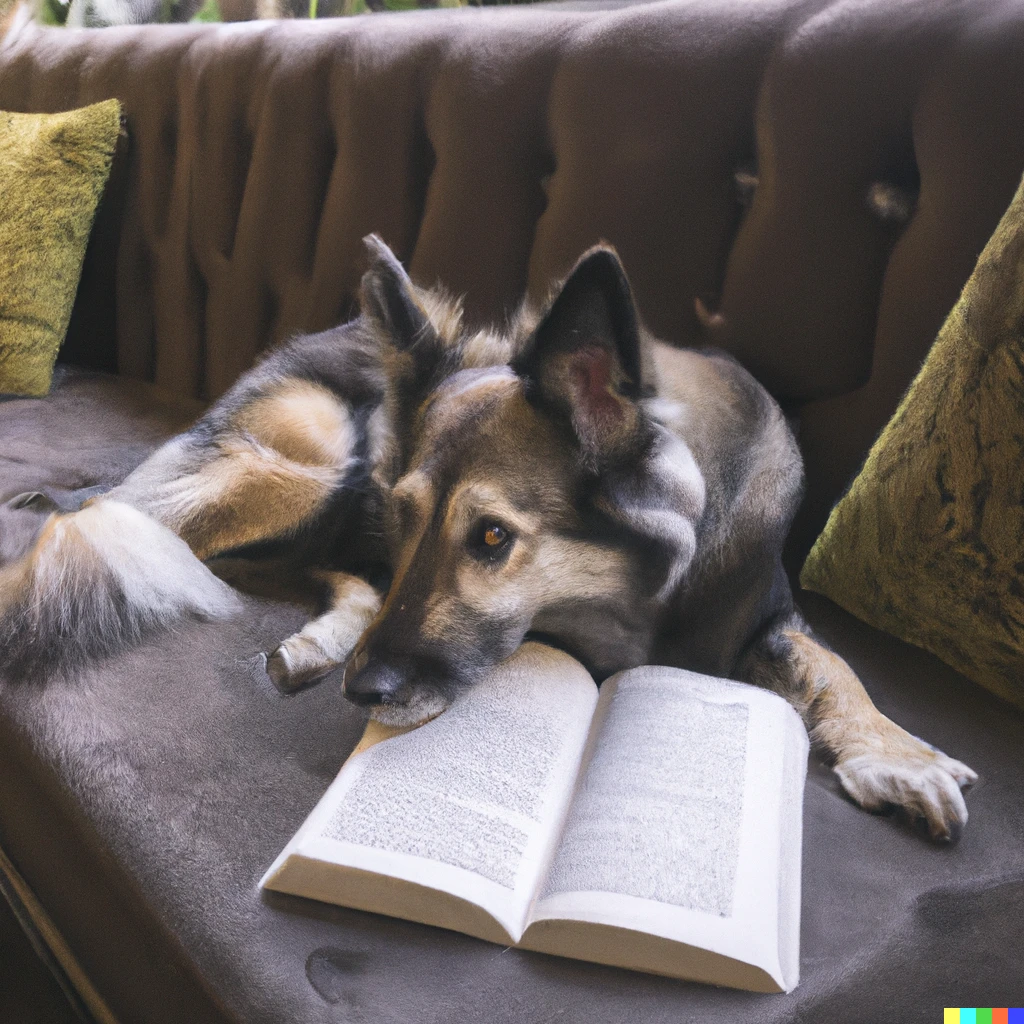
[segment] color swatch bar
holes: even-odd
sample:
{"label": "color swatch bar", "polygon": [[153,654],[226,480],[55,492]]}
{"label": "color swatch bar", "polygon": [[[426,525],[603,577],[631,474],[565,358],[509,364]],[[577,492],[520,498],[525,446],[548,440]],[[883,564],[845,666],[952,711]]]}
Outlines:
{"label": "color swatch bar", "polygon": [[1024,1008],[948,1008],[944,1009],[943,1024],[1024,1024]]}

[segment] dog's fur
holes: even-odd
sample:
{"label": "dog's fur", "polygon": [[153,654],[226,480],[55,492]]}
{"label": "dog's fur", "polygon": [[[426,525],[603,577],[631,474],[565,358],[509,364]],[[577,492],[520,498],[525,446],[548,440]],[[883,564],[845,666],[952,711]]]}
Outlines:
{"label": "dog's fur", "polygon": [[647,661],[675,665],[770,687],[793,703],[852,798],[871,810],[894,804],[925,820],[934,838],[952,838],[968,817],[960,787],[975,780],[973,771],[910,735],[880,714],[847,664],[812,638],[795,608],[779,555],[800,495],[802,467],[796,443],[776,402],[727,354],[678,350],[646,336],[615,252],[601,246],[586,254],[544,310],[520,314],[507,330],[467,332],[458,302],[415,287],[386,245],[371,236],[359,318],[332,331],[298,338],[274,351],[246,375],[187,432],[167,443],[118,487],[73,513],[53,515],[28,555],[0,571],[0,631],[9,670],[29,674],[65,669],[124,644],[170,615],[231,615],[236,599],[202,561],[230,552],[276,551],[317,571],[330,592],[329,608],[268,656],[267,670],[281,689],[293,688],[347,662],[346,694],[387,723],[408,724],[442,711],[460,691],[532,633],[550,637],[580,658],[598,678]]}

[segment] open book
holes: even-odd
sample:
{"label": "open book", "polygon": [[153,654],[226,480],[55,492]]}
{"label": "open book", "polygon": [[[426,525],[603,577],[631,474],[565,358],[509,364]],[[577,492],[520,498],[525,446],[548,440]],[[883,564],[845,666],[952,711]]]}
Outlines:
{"label": "open book", "polygon": [[538,643],[528,643],[436,719],[399,733],[370,722],[366,735],[317,806],[262,879],[262,887],[456,930],[498,943],[628,968],[758,991],[791,991],[798,982],[802,808],[808,741],[798,714],[781,698],[746,685],[668,668],[642,667],[613,676],[599,689],[574,658]]}

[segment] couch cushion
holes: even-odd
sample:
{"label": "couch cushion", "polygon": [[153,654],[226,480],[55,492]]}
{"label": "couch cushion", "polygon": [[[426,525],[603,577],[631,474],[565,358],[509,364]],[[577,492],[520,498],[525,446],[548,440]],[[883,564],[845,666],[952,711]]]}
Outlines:
{"label": "couch cushion", "polygon": [[[122,1021],[382,1022],[533,1024],[553,1020],[587,1022],[708,1020],[739,1022],[934,1020],[942,1005],[1009,1005],[1020,997],[1019,951],[1024,940],[1024,760],[1024,716],[924,653],[868,628],[822,599],[810,596],[805,609],[813,623],[858,670],[882,711],[980,771],[981,780],[967,799],[971,819],[958,846],[936,848],[887,818],[868,816],[844,798],[831,772],[813,763],[806,792],[802,985],[790,996],[761,996],[682,983],[497,947],[453,933],[259,891],[257,880],[318,799],[363,731],[363,717],[341,697],[338,673],[314,688],[285,699],[269,684],[257,657],[301,623],[302,609],[275,599],[247,597],[245,613],[227,624],[178,623],[140,648],[89,670],[77,682],[28,688],[0,679],[0,843],[34,891],[108,1004]],[[196,412],[130,383],[66,372],[49,399],[0,402],[0,499],[36,486],[70,491],[114,482],[169,429],[176,429]]]}

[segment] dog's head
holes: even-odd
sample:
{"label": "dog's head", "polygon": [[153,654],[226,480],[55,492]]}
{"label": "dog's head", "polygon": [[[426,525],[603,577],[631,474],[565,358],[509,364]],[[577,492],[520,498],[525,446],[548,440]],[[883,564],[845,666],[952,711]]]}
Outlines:
{"label": "dog's head", "polygon": [[475,359],[466,346],[481,348],[480,338],[443,338],[423,298],[385,249],[364,281],[364,315],[375,317],[412,367],[404,406],[415,408],[404,430],[409,439],[385,494],[383,518],[394,578],[382,610],[356,649],[346,674],[346,695],[392,725],[416,722],[444,710],[460,690],[515,650],[530,630],[556,637],[600,675],[644,660],[660,601],[675,584],[694,551],[694,524],[703,502],[703,483],[689,455],[647,409],[642,330],[624,272],[613,250],[597,247],[582,258],[543,314],[486,343],[501,360]]}

